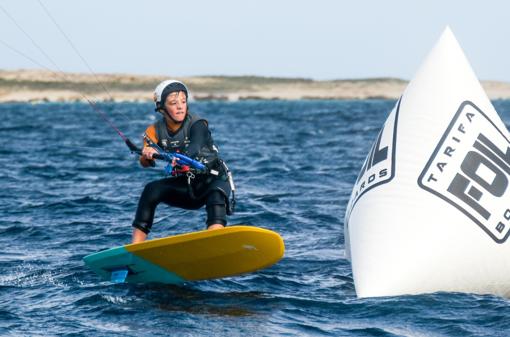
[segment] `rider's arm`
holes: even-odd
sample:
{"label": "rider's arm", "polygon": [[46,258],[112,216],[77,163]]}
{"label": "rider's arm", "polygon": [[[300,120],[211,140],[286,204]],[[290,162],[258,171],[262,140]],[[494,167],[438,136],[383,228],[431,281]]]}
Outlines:
{"label": "rider's arm", "polygon": [[190,130],[190,143],[187,149],[187,155],[192,158],[196,158],[202,148],[207,145],[207,141],[209,138],[210,131],[209,131],[207,123],[205,120],[200,120],[193,124]]}
{"label": "rider's arm", "polygon": [[[144,139],[142,151],[142,156],[140,156],[140,164],[144,167],[154,167],[155,165],[155,161],[151,159],[152,155],[152,154],[157,153],[157,151],[149,146],[146,141],[145,139]],[[150,125],[146,130],[145,133],[155,144],[158,141],[156,131],[154,125]]]}

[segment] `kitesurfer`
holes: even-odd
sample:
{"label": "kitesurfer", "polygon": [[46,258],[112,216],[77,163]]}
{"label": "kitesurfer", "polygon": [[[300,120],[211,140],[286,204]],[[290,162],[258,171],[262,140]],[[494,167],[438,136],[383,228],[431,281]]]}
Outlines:
{"label": "kitesurfer", "polygon": [[147,128],[144,137],[144,146],[140,158],[140,162],[143,167],[155,166],[153,156],[159,152],[155,148],[159,148],[167,152],[183,154],[206,165],[206,170],[197,171],[188,166],[180,164],[178,159],[174,159],[170,165],[171,176],[148,183],[145,187],[141,195],[133,224],[132,243],[144,242],[152,227],[156,207],[162,202],[171,206],[187,209],[199,209],[205,205],[207,214],[207,229],[221,229],[227,224],[226,215],[232,214],[235,200],[229,200],[233,187],[230,172],[219,156],[206,120],[188,111],[188,101],[189,91],[185,84],[176,80],[167,80],[160,83],[156,88],[154,94],[155,110],[161,114],[162,118]]}

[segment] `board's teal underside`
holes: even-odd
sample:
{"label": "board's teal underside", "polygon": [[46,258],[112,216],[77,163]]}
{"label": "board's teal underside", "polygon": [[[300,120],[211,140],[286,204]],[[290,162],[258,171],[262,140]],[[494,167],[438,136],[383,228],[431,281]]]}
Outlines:
{"label": "board's teal underside", "polygon": [[132,283],[141,283],[154,282],[170,284],[179,284],[187,281],[177,275],[158,266],[128,251],[123,247],[117,247],[86,256],[84,259],[85,264],[106,280],[110,280],[112,271],[124,269],[128,269],[128,275],[125,282]]}

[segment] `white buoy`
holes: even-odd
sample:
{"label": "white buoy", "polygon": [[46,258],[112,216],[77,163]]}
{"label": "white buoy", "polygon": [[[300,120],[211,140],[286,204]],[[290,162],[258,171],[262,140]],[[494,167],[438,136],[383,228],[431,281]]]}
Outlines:
{"label": "white buoy", "polygon": [[481,86],[451,30],[447,27],[393,109],[368,155],[352,192],[345,216],[346,253],[351,262],[356,292],[359,297],[368,297],[428,293],[440,291],[464,292],[510,296],[510,158],[509,133]]}

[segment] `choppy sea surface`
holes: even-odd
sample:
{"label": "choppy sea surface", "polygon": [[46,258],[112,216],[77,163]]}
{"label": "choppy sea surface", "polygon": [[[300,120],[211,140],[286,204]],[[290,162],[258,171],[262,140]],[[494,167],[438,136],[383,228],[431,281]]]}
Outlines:
{"label": "choppy sea surface", "polygon": [[[243,276],[185,284],[181,286],[113,284],[101,280],[82,263],[83,256],[103,249],[129,243],[132,221],[139,196],[145,184],[164,175],[162,167],[142,169],[122,141],[87,104],[0,104],[0,334],[7,336],[389,336],[510,336],[510,300],[498,297],[446,292],[424,295],[357,299],[350,266],[344,252],[343,219],[350,192],[366,154],[395,102],[390,100],[360,101],[293,101],[197,102],[191,103],[191,111],[206,117],[223,157],[234,172],[238,191],[237,213],[229,218],[229,224],[245,223],[278,231],[286,242],[285,258],[271,268]],[[140,143],[142,131],[157,118],[150,104],[101,104],[102,109],[126,135]],[[204,229],[205,210],[187,211],[160,205],[151,237],[155,238]],[[495,106],[508,126],[510,122],[510,101],[494,101]]]}

